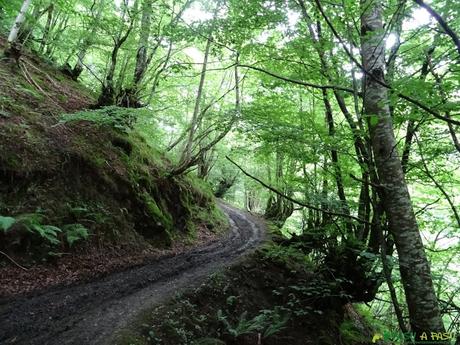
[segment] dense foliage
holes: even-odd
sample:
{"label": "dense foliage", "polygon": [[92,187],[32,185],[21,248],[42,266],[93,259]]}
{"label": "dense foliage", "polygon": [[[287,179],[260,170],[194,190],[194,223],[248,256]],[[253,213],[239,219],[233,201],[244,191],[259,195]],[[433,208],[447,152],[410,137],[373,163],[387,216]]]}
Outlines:
{"label": "dense foliage", "polygon": [[[433,0],[428,5],[421,1],[390,0],[348,1],[291,0],[251,1],[227,0],[117,0],[33,0],[9,53],[21,64],[20,49],[32,50],[93,91],[100,105],[117,112],[118,107],[143,108],[116,125],[134,127],[152,144],[171,157],[170,176],[193,174],[212,183],[216,194],[251,211],[263,213],[276,224],[284,235],[305,246],[305,253],[318,261],[322,260],[354,282],[354,288],[363,292],[354,300],[369,302],[372,313],[385,327],[407,331],[408,323],[419,332],[416,304],[411,306],[411,285],[426,286],[428,292],[434,290],[446,330],[460,332],[459,263],[460,144],[457,137],[460,101],[460,5],[454,1]],[[415,281],[399,264],[412,254],[404,249],[405,223],[398,224],[401,218],[416,216],[407,234],[422,237],[424,249],[414,254],[414,260],[424,261],[424,251],[431,266],[430,280]],[[0,1],[0,30],[5,36],[9,35],[23,0]],[[404,216],[397,216],[401,195],[390,197],[391,184],[406,188],[404,178],[396,184],[394,177],[404,173],[410,194],[409,209]],[[398,161],[395,175],[385,175],[388,126],[390,116],[395,143],[387,157]],[[8,227],[13,219],[0,217],[2,228]],[[355,272],[344,272],[343,263],[357,268]],[[84,116],[98,117],[94,111]]]}

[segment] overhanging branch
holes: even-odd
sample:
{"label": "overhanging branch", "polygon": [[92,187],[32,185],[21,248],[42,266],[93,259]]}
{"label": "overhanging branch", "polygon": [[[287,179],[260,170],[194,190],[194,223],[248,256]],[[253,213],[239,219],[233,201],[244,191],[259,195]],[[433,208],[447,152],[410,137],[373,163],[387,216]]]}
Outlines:
{"label": "overhanging branch", "polygon": [[289,78],[280,75],[255,66],[247,65],[243,64],[239,64],[238,66],[262,72],[275,78],[299,85],[315,88],[320,89],[330,89],[343,91],[351,93],[354,93],[353,89],[335,85],[320,85],[302,81]]}
{"label": "overhanging branch", "polygon": [[422,0],[414,0],[418,5],[428,11],[430,15],[434,17],[435,19],[445,32],[448,36],[450,36],[456,47],[459,55],[460,57],[460,40],[456,33],[452,30],[444,19],[431,7]]}
{"label": "overhanging branch", "polygon": [[[335,37],[338,39],[344,50],[349,57],[361,70],[364,74],[380,85],[390,90],[394,90],[394,88],[382,81],[375,77],[365,69],[363,65],[358,61],[356,59],[347,47],[344,41],[335,28],[333,24],[326,14],[319,0],[314,0],[321,15],[324,19]],[[415,105],[436,118],[444,121],[451,124],[460,125],[460,121],[454,120],[440,114],[436,111],[423,104],[423,103],[411,97],[399,92],[396,92],[396,95],[400,98],[405,100]]]}
{"label": "overhanging branch", "polygon": [[293,203],[303,207],[328,214],[334,216],[342,217],[352,219],[360,223],[367,224],[372,224],[367,221],[354,216],[339,212],[336,212],[327,210],[301,202],[290,197],[286,195],[274,188],[270,186],[261,180],[245,171],[244,169],[230,158],[226,155],[226,159],[236,166],[243,174],[254,180],[266,188],[283,198]]}

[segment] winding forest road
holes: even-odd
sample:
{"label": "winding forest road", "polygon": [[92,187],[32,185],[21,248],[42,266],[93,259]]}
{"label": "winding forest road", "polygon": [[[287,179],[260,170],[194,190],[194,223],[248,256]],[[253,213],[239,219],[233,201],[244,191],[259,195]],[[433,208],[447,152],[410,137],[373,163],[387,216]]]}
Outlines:
{"label": "winding forest road", "polygon": [[224,204],[219,204],[230,219],[231,230],[223,238],[177,255],[115,273],[90,282],[64,287],[50,289],[30,298],[19,297],[0,305],[0,344],[55,345],[69,344],[82,345],[105,345],[112,344],[115,331],[124,327],[143,310],[163,302],[178,292],[200,284],[213,272],[233,262],[239,257],[255,248],[264,241],[265,233],[263,223],[247,213]]}

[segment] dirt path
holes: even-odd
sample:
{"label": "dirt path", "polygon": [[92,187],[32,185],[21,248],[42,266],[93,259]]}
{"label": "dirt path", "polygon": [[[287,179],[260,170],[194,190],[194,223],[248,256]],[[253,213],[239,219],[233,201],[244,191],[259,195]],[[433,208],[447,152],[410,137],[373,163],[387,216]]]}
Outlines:
{"label": "dirt path", "polygon": [[32,298],[18,297],[0,306],[0,344],[21,344],[60,345],[64,344],[87,345],[93,344],[102,345],[111,344],[115,330],[122,328],[135,316],[144,309],[167,299],[183,289],[199,285],[213,272],[222,267],[231,263],[243,254],[258,246],[264,240],[265,234],[263,224],[253,216],[222,203],[221,207],[230,219],[231,231],[220,240],[175,256],[113,274],[92,282],[61,288],[50,289]]}

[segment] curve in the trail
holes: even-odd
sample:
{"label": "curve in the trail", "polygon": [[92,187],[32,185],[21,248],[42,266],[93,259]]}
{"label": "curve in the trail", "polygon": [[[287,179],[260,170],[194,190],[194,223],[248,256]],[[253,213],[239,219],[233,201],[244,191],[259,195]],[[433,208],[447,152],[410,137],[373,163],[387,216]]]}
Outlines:
{"label": "curve in the trail", "polygon": [[221,239],[200,247],[141,266],[132,268],[89,282],[65,287],[49,289],[35,296],[18,297],[0,306],[0,344],[49,345],[73,344],[78,345],[101,345],[112,344],[115,331],[123,327],[139,313],[146,308],[159,304],[179,292],[202,283],[211,273],[233,262],[240,256],[258,246],[264,239],[265,231],[261,222],[249,214],[225,204],[219,204],[229,218],[231,231]]}

